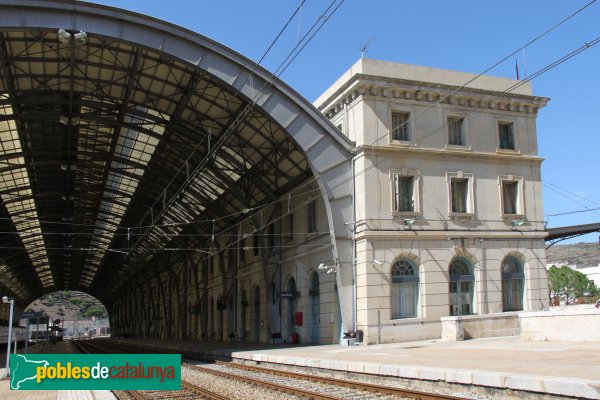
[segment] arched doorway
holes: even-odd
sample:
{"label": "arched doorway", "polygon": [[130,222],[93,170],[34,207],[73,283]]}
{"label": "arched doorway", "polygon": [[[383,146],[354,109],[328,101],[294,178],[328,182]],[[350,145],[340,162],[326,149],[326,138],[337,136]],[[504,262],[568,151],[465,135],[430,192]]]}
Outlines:
{"label": "arched doorway", "polygon": [[502,282],[503,311],[519,311],[523,310],[524,280],[525,276],[522,262],[516,256],[506,256],[503,261],[501,266]]}
{"label": "arched doorway", "polygon": [[216,335],[217,340],[223,340],[224,318],[223,312],[224,304],[223,298],[221,294],[217,301],[217,337]]}
{"label": "arched doorway", "polygon": [[290,335],[295,332],[296,327],[295,323],[296,305],[296,301],[295,297],[296,291],[296,285],[295,280],[293,277],[288,280],[287,291],[293,294],[288,299],[288,317],[286,318],[287,322],[286,324]]}
{"label": "arched doorway", "polygon": [[474,279],[473,268],[469,260],[463,257],[456,257],[450,264],[450,281],[449,285],[450,301],[450,305],[449,316],[471,315],[473,311],[473,307],[472,305],[473,299]]}
{"label": "arched doorway", "polygon": [[391,318],[394,319],[417,317],[418,313],[418,301],[419,277],[418,268],[412,260],[404,257],[398,260],[393,264],[390,272],[391,276]]}
{"label": "arched doorway", "polygon": [[310,288],[309,292],[311,301],[311,339],[310,339],[312,343],[318,343],[320,335],[319,331],[320,329],[320,303],[319,280],[318,273],[314,272],[313,273],[310,280]]}
{"label": "arched doorway", "polygon": [[254,291],[254,303],[253,318],[254,316],[253,323],[253,340],[259,343],[260,339],[260,330],[261,326],[260,319],[260,308],[261,304],[260,299],[260,290],[258,286],[255,286]]}
{"label": "arched doorway", "polygon": [[247,320],[248,304],[246,292],[244,289],[241,293],[240,321],[239,332],[239,336],[240,340],[245,340],[247,335]]}
{"label": "arched doorway", "polygon": [[214,312],[215,308],[214,299],[210,296],[208,315],[208,338],[206,339],[213,339],[215,334],[214,329]]}

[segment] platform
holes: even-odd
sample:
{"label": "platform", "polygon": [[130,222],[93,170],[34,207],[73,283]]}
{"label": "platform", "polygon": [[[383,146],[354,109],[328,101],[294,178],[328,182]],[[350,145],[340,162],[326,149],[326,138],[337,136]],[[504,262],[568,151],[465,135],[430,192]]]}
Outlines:
{"label": "platform", "polygon": [[552,395],[596,399],[600,399],[600,343],[540,342],[521,341],[518,336],[509,337],[478,339],[459,342],[445,342],[438,340],[344,347],[339,345],[293,346],[289,345],[267,346],[260,344],[128,339],[122,341],[150,345],[156,345],[173,350],[182,349],[195,352],[215,354],[240,359],[341,371],[382,375],[426,382],[472,385],[493,389],[505,389]]}
{"label": "platform", "polygon": [[[20,391],[10,390],[8,379],[0,379],[0,400],[117,400],[111,391],[103,390],[82,390],[38,391],[22,390]],[[73,353],[79,353],[70,341],[66,341],[53,344],[47,344],[35,346],[28,347],[28,353],[54,354]],[[5,366],[6,354],[4,347],[4,351],[0,354],[1,366]],[[5,368],[0,368],[0,377],[5,377]],[[23,353],[23,349],[18,349],[18,353]]]}

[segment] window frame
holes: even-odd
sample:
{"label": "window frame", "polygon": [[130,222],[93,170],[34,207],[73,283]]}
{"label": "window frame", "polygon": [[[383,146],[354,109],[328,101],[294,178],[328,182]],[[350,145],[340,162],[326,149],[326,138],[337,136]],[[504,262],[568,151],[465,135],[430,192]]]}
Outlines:
{"label": "window frame", "polygon": [[[446,172],[448,200],[448,214],[450,218],[472,218],[476,215],[475,190],[475,176],[471,173],[465,173],[461,170],[456,172]],[[457,212],[453,211],[453,202],[452,181],[455,180],[467,180],[466,208],[465,212]]]}
{"label": "window frame", "polygon": [[[475,282],[474,265],[468,258],[461,256],[457,256],[452,259],[448,265],[449,289],[448,291],[449,309],[449,316],[456,316],[473,315],[474,298],[475,288]],[[468,282],[469,290],[467,294],[469,300],[468,304],[469,309],[469,313],[465,314],[462,313],[462,308],[463,304],[461,300],[462,290],[462,283]],[[452,264],[458,260],[464,262],[468,269],[468,274],[451,274]],[[451,297],[453,292],[452,289],[452,284],[456,284],[457,289],[456,293],[458,300],[457,306],[459,310],[457,314],[452,312],[453,302],[452,304]]]}
{"label": "window frame", "polygon": [[[391,195],[390,198],[391,202],[390,207],[393,216],[416,216],[421,215],[421,178],[420,171],[406,168],[402,168],[400,169],[392,169],[389,174]],[[396,208],[396,193],[398,193],[398,189],[396,183],[396,177],[410,177],[413,179],[412,186],[412,199],[413,211],[401,211]]]}
{"label": "window frame", "polygon": [[[420,271],[416,261],[409,257],[403,256],[405,257],[400,257],[390,264],[390,269],[389,273],[390,279],[390,319],[394,320],[398,319],[419,318],[420,280]],[[413,275],[394,275],[394,270],[396,263],[404,262],[408,263],[413,270]],[[406,302],[406,296],[410,296],[408,286],[414,287],[413,299],[414,309],[414,313],[407,314],[404,306]],[[394,305],[399,301],[400,314],[394,314]],[[398,297],[396,298],[394,293],[398,293]]]}
{"label": "window frame", "polygon": [[[525,210],[524,191],[524,177],[510,174],[498,176],[499,195],[500,207],[500,214],[502,219],[520,219],[524,218],[526,214]],[[517,191],[517,197],[515,203],[516,212],[514,214],[506,213],[504,197],[504,183],[506,182],[516,183]]]}
{"label": "window frame", "polygon": [[[453,149],[470,150],[471,148],[468,144],[468,134],[467,117],[465,114],[455,113],[447,113],[445,116],[446,125],[445,136],[445,143],[447,149]],[[461,135],[462,143],[460,144],[450,143],[450,129],[451,125],[450,120],[452,119],[461,121]]]}
{"label": "window frame", "polygon": [[[412,111],[407,109],[395,108],[391,108],[389,111],[389,131],[389,143],[401,143],[403,144],[412,142],[413,137],[413,121],[411,117]],[[394,119],[394,114],[399,114],[406,115],[407,119],[405,124],[406,128],[407,139],[394,139],[394,127],[393,123]]]}
{"label": "window frame", "polygon": [[[515,119],[502,117],[500,118],[496,118],[496,151],[497,153],[520,154],[520,150],[518,146],[517,147],[518,127],[517,120]],[[507,124],[512,124],[512,136],[514,148],[513,149],[501,147],[500,129],[500,125],[504,125]]]}
{"label": "window frame", "polygon": [[[502,311],[505,312],[524,311],[524,306],[525,282],[526,284],[525,275],[525,266],[520,258],[512,254],[509,254],[502,259],[500,270],[501,274],[502,304]],[[514,281],[520,281],[520,291],[519,296],[520,304],[520,308],[516,307],[512,303],[510,294],[512,291]],[[514,259],[518,269],[518,272],[504,272],[504,266],[507,259]],[[508,301],[504,300],[508,299]]]}

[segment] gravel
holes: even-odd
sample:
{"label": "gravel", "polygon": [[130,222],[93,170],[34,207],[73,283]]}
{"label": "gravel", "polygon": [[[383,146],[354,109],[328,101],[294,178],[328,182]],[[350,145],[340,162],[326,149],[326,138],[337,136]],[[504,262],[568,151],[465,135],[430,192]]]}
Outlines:
{"label": "gravel", "polygon": [[[247,371],[221,364],[205,364],[197,362],[195,364],[208,369],[236,374],[236,375],[258,379],[276,384],[329,395],[342,399],[354,400],[365,400],[369,399],[390,400],[404,399],[405,397],[394,396],[367,392],[359,390],[326,384],[313,382],[301,379],[297,379],[288,377],[284,377],[263,373],[251,371]],[[193,372],[198,371],[184,366],[181,371],[186,370]]]}

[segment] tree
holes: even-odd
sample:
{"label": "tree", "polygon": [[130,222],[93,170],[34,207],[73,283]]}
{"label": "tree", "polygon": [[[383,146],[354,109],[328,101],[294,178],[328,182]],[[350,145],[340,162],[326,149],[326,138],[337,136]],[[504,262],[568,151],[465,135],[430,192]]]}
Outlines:
{"label": "tree", "polygon": [[86,318],[96,317],[100,317],[101,318],[106,316],[105,314],[105,310],[100,309],[100,308],[95,306],[91,306],[86,310],[84,314]]}
{"label": "tree", "polygon": [[587,276],[580,272],[572,269],[564,265],[559,268],[554,265],[548,270],[549,290],[556,295],[565,295],[567,303],[570,297],[578,297],[597,291],[597,287],[588,280]]}

